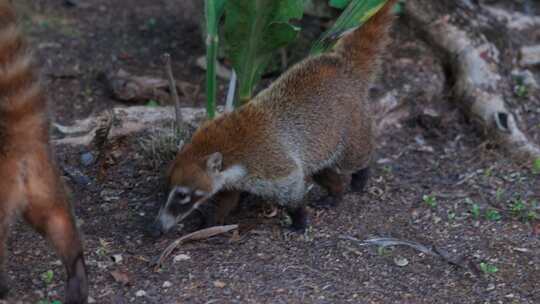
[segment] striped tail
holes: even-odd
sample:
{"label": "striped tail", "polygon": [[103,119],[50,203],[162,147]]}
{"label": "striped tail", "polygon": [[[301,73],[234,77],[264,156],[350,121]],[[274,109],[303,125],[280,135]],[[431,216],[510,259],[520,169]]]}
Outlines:
{"label": "striped tail", "polygon": [[31,132],[38,130],[34,127],[43,126],[46,120],[45,115],[46,102],[38,79],[37,70],[34,66],[33,59],[26,42],[17,26],[17,19],[12,5],[9,0],[0,0],[0,134],[16,136],[24,130]]}
{"label": "striped tail", "polygon": [[348,64],[348,68],[356,74],[360,74],[370,80],[376,75],[380,62],[380,58],[389,43],[389,29],[394,19],[392,10],[398,0],[389,0],[379,11],[360,27],[344,35],[335,47],[334,51],[342,56]]}

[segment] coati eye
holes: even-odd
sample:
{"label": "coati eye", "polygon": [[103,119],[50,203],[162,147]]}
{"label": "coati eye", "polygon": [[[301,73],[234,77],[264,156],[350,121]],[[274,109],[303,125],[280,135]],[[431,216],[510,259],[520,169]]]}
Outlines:
{"label": "coati eye", "polygon": [[181,204],[186,204],[190,202],[191,200],[191,196],[189,195],[189,191],[186,191],[186,189],[178,187],[175,192],[174,195],[175,201],[176,201]]}

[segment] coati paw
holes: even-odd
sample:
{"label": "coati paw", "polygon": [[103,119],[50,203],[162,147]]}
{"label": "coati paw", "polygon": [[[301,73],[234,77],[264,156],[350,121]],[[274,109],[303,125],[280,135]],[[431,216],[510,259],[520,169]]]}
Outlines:
{"label": "coati paw", "polygon": [[289,228],[294,231],[300,233],[304,233],[308,225],[308,222],[307,213],[304,207],[298,207],[300,208],[290,209],[289,208],[288,212],[292,222],[290,227]]}
{"label": "coati paw", "polygon": [[351,179],[351,190],[354,192],[363,192],[365,188],[370,175],[370,171],[369,166],[365,168],[360,170],[352,174]]}

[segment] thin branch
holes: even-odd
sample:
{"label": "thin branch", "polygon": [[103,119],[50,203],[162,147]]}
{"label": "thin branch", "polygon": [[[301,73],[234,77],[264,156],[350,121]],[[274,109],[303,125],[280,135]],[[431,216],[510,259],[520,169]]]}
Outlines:
{"label": "thin branch", "polygon": [[172,69],[171,62],[171,55],[167,53],[163,55],[166,70],[169,82],[169,86],[171,95],[174,101],[175,111],[175,131],[179,131],[183,123],[183,119],[182,117],[181,110],[180,101]]}

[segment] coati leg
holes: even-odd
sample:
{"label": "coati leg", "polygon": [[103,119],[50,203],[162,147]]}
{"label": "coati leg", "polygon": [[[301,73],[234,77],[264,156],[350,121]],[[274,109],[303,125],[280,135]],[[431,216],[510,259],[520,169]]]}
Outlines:
{"label": "coati leg", "polygon": [[320,171],[313,175],[313,180],[328,191],[328,196],[321,198],[317,203],[317,207],[334,207],[338,205],[341,201],[343,197],[345,190],[344,184],[343,177],[336,169],[332,168],[327,168]]}
{"label": "coati leg", "polygon": [[370,169],[371,168],[367,167],[366,168],[359,170],[356,172],[352,174],[351,181],[351,190],[354,192],[363,192],[366,185],[370,175]]}
{"label": "coati leg", "polygon": [[0,211],[1,216],[0,221],[0,299],[4,299],[7,295],[9,290],[8,285],[7,278],[5,270],[6,258],[7,252],[6,243],[9,232],[9,215],[4,214],[7,210]]}
{"label": "coati leg", "polygon": [[287,208],[288,213],[291,218],[292,223],[290,227],[292,230],[298,232],[303,233],[306,229],[308,225],[308,217],[307,212],[304,206],[292,208]]}
{"label": "coati leg", "polygon": [[35,228],[34,229],[46,237],[52,244],[64,265],[67,273],[67,280],[65,294],[65,304],[81,304],[86,303],[88,292],[88,285],[82,245],[70,208],[63,186],[56,176],[52,177],[49,173],[54,170],[50,169],[43,172],[32,174],[27,178],[27,194],[28,204],[23,212],[24,219]]}
{"label": "coati leg", "polygon": [[203,218],[204,222],[203,227],[210,227],[218,225],[223,225],[228,215],[237,208],[240,198],[240,191],[221,191],[215,195],[210,203],[213,206],[207,206],[211,208],[206,208],[201,211]]}

